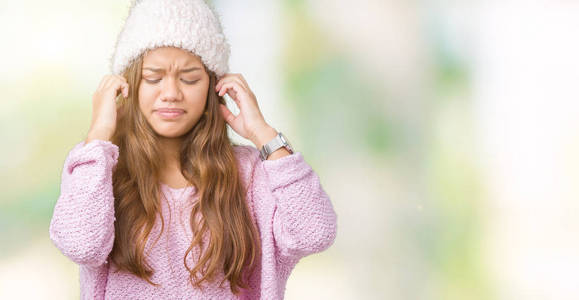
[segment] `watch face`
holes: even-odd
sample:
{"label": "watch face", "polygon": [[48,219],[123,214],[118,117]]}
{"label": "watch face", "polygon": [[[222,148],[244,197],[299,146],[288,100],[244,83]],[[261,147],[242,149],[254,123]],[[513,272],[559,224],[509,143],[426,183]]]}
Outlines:
{"label": "watch face", "polygon": [[287,144],[292,151],[293,151],[293,147],[292,146],[283,133],[280,133],[280,136],[283,142]]}

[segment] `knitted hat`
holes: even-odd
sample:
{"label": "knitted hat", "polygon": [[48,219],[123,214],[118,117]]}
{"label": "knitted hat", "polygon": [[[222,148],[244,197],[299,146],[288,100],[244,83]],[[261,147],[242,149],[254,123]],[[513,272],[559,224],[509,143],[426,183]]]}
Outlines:
{"label": "knitted hat", "polygon": [[123,27],[118,37],[115,48],[110,60],[110,66],[112,74],[121,75],[132,62],[136,58],[146,50],[164,46],[173,46],[187,50],[199,56],[206,67],[220,77],[228,72],[228,61],[230,53],[230,48],[222,29],[219,19],[213,8],[208,5],[204,0],[133,0]]}

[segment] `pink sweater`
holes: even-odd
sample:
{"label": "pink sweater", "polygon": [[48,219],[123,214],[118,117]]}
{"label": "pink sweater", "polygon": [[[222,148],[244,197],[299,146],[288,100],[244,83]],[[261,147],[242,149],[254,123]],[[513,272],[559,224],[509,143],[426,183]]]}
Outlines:
{"label": "pink sweater", "polygon": [[[112,188],[112,170],[117,162],[119,150],[117,146],[108,141],[94,140],[87,144],[80,142],[69,152],[62,171],[61,192],[54,209],[49,230],[50,238],[58,249],[68,258],[80,266],[80,299],[283,299],[286,283],[291,271],[302,257],[325,250],[332,245],[335,238],[337,217],[330,200],[321,185],[318,177],[299,152],[274,160],[260,161],[258,149],[251,146],[234,146],[243,180],[248,185],[247,200],[260,234],[262,249],[259,267],[250,277],[251,288],[236,297],[230,292],[228,280],[221,289],[215,282],[202,291],[192,287],[188,281],[188,272],[183,263],[184,255],[192,239],[189,223],[190,204],[196,200],[195,186],[177,190],[161,184],[161,190],[169,201],[163,201],[162,213],[165,221],[165,227],[160,239],[154,244],[160,230],[160,218],[153,229],[145,249],[147,260],[155,271],[151,279],[160,286],[156,287],[127,272],[113,272],[108,258],[115,237],[114,226],[114,200]],[[194,265],[193,254],[188,256],[190,268]]]}

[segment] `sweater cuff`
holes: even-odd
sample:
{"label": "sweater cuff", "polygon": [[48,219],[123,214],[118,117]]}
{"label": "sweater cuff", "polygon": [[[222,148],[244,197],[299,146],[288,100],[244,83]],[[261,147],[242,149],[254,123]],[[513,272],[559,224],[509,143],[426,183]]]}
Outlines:
{"label": "sweater cuff", "polygon": [[312,172],[310,165],[306,162],[301,152],[297,151],[292,154],[273,160],[268,160],[262,161],[262,165],[266,173],[269,180],[271,190],[273,191],[281,187],[284,187],[293,183],[294,182],[299,180],[305,176],[310,172]]}
{"label": "sweater cuff", "polygon": [[70,174],[77,165],[93,161],[99,160],[105,157],[109,165],[116,165],[118,161],[119,151],[118,146],[109,141],[95,139],[85,144],[85,141],[78,142],[69,153],[68,171]]}

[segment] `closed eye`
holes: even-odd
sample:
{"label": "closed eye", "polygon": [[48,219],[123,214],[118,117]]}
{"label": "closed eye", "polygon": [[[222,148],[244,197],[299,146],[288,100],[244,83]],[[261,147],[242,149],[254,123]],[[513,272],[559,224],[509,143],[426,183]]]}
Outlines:
{"label": "closed eye", "polygon": [[[147,82],[152,84],[159,83],[157,82],[161,81],[161,79],[153,80],[143,79]],[[194,84],[200,80],[200,79],[192,81],[182,80],[182,81],[187,84]]]}
{"label": "closed eye", "polygon": [[200,79],[192,81],[181,80],[187,84],[194,84],[200,80]]}

